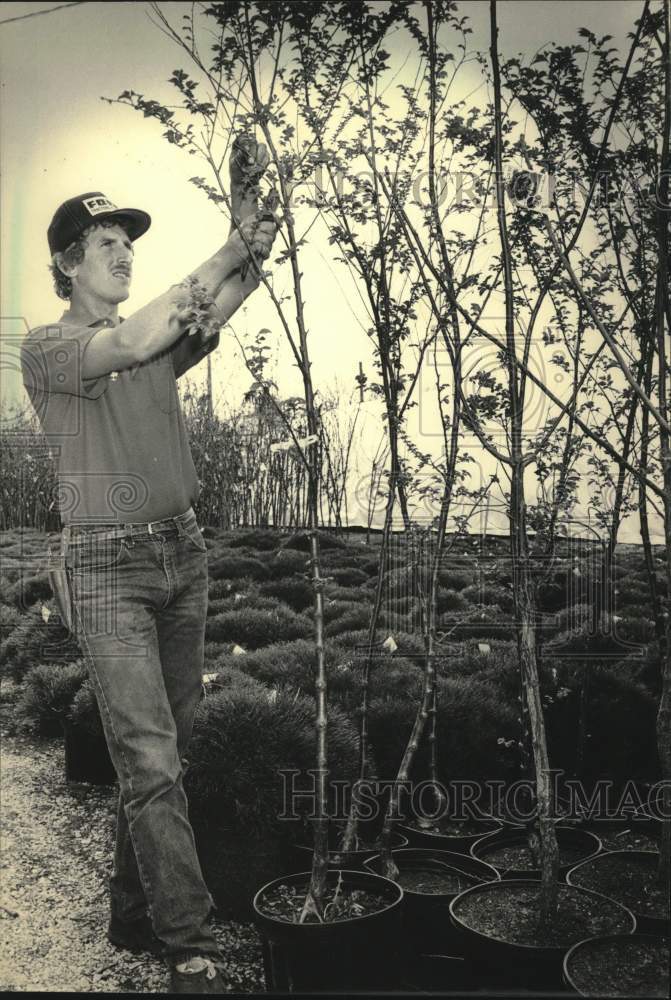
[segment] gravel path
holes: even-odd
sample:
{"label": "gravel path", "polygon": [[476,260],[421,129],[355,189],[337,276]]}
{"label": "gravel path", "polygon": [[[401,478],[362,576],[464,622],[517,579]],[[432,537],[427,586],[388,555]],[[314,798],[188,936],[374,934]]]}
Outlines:
{"label": "gravel path", "polygon": [[[0,869],[0,989],[21,992],[163,992],[167,986],[168,973],[162,959],[117,950],[107,942],[105,932],[108,916],[107,880],[111,869],[116,792],[112,789],[85,785],[68,785],[64,779],[63,747],[60,741],[40,742],[10,733],[2,734],[0,827],[2,854]],[[251,925],[217,922],[215,930],[226,959],[225,976],[231,992],[248,993],[263,990],[260,948],[256,933]]]}

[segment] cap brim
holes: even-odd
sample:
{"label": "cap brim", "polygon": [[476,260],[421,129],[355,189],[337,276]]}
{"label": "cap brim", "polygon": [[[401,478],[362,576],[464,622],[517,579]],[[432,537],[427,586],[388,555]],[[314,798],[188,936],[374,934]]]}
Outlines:
{"label": "cap brim", "polygon": [[100,216],[100,220],[105,219],[115,219],[128,222],[128,233],[132,241],[136,240],[144,234],[150,228],[151,222],[151,218],[149,214],[141,210],[135,209],[125,208],[123,209],[117,209]]}

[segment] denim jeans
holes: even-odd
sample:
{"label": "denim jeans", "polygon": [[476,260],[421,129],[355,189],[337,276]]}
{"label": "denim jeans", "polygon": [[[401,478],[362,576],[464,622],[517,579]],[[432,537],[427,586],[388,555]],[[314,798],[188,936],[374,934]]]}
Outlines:
{"label": "denim jeans", "polygon": [[155,933],[164,944],[166,957],[176,960],[196,954],[220,955],[208,922],[213,903],[200,870],[182,779],[182,766],[202,688],[204,630],[207,607],[207,551],[193,511],[186,513],[170,530],[103,539],[100,533],[73,531],[65,558],[72,589],[77,634],[94,687],[109,750],[119,779],[120,794],[113,876],[110,883],[112,914],[122,920],[133,920],[149,911]]}

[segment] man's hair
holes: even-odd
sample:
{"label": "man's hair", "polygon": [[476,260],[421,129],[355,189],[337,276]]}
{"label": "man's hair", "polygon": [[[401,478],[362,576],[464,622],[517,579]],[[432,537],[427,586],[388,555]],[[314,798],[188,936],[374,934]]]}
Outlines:
{"label": "man's hair", "polygon": [[53,255],[49,269],[53,277],[56,294],[62,299],[67,300],[71,299],[72,293],[72,280],[59,267],[57,258],[61,258],[67,266],[76,266],[83,261],[88,244],[87,237],[98,228],[109,228],[119,225],[128,233],[128,227],[123,220],[115,219],[104,219],[90,226],[72,243],[61,253]]}

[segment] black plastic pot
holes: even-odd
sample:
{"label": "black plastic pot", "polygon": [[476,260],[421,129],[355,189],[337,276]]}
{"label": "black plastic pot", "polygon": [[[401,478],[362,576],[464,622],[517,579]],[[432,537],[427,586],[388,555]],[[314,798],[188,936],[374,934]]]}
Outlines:
{"label": "black plastic pot", "polygon": [[[336,838],[329,835],[329,867],[335,869],[346,868],[350,870],[363,870],[365,862],[377,853],[378,848],[370,848],[363,850],[356,850],[344,853],[338,850]],[[306,867],[310,865],[313,851],[313,845],[296,844],[294,848],[294,871],[304,871]],[[392,831],[391,840],[393,849],[406,847],[408,843],[407,837],[396,831]]]}
{"label": "black plastic pot", "polygon": [[116,779],[116,773],[110,757],[106,742],[102,733],[92,732],[86,728],[74,724],[68,720],[64,720],[62,724],[64,733],[65,763],[65,777],[68,782],[84,782],[97,785],[112,785]]}
{"label": "black plastic pot", "polygon": [[[452,900],[469,885],[485,883],[499,879],[499,874],[492,866],[466,855],[443,851],[418,848],[405,848],[392,851],[393,858],[401,872],[408,871],[423,871],[466,876],[462,885],[444,893],[429,893],[403,886],[403,934],[404,940],[413,954],[435,954],[444,956],[463,957],[459,953],[459,941],[449,917],[449,906]],[[365,863],[365,869],[381,875],[381,855],[376,854]]]}
{"label": "black plastic pot", "polygon": [[284,876],[274,880],[260,889],[253,900],[254,920],[262,940],[265,978],[267,991],[315,994],[321,992],[353,992],[397,989],[402,970],[401,943],[402,889],[394,882],[364,871],[333,870],[328,873],[328,885],[335,886],[342,875],[344,887],[360,889],[380,896],[384,902],[377,912],[339,921],[316,923],[290,923],[263,911],[264,897],[279,885],[287,885],[307,890],[311,873],[305,872]]}
{"label": "black plastic pot", "polygon": [[497,820],[490,818],[477,821],[479,832],[468,833],[463,835],[431,833],[400,822],[395,829],[407,837],[409,847],[424,848],[459,853],[469,852],[472,845],[485,836],[501,829],[503,825]]}
{"label": "black plastic pot", "polygon": [[414,993],[438,992],[442,994],[457,991],[471,991],[474,987],[471,966],[463,957],[439,954],[419,954],[408,956],[400,984],[403,990]]}
{"label": "black plastic pot", "polygon": [[[455,898],[450,905],[450,916],[462,937],[463,956],[481,970],[481,988],[496,990],[527,990],[533,992],[562,990],[562,965],[567,946],[538,946],[518,943],[500,938],[471,926],[459,915],[466,899],[475,894],[487,894],[488,912],[508,894],[510,898],[510,913],[516,908],[515,889],[530,887],[529,880],[503,880],[468,889]],[[620,932],[633,933],[636,926],[634,915],[626,908],[612,900],[597,893],[563,885],[559,889],[588,895],[621,915],[621,926],[614,927]],[[540,891],[540,881],[536,884]]]}
{"label": "black plastic pot", "polygon": [[[536,880],[540,878],[540,870],[532,868],[505,868],[496,862],[495,852],[502,848],[524,846],[527,842],[527,833],[524,829],[509,828],[491,834],[477,841],[471,848],[471,856],[495,867],[502,879],[512,880],[527,879]],[[562,879],[578,863],[597,854],[602,848],[601,842],[596,835],[583,830],[567,827],[556,827],[558,846],[576,852],[576,856],[570,861],[560,865],[559,874]]]}
{"label": "black plastic pot", "polygon": [[[563,977],[565,985],[577,995],[583,997],[625,997],[629,998],[658,996],[664,998],[669,996],[671,985],[669,978],[669,940],[663,936],[635,934],[631,935],[614,935],[585,939],[568,950],[563,960]],[[636,952],[652,947],[660,952],[660,977],[652,984],[642,985],[636,981],[635,962]],[[603,953],[603,967],[595,989],[590,988],[579,968],[581,960],[590,955],[593,961],[598,962],[599,953]],[[623,972],[632,974],[633,982],[623,982]],[[607,980],[611,975],[615,980],[613,988]],[[620,965],[613,966],[614,957]]]}
{"label": "black plastic pot", "polygon": [[[603,865],[611,866],[620,862],[624,865],[633,863],[646,871],[657,872],[659,855],[649,851],[622,850],[605,852],[596,857],[584,861],[570,870],[567,876],[568,884],[583,888],[592,888],[620,902],[617,891],[613,891],[599,885],[584,885],[588,874],[598,877],[599,867]],[[667,913],[667,918],[649,915],[636,909],[633,905],[626,904],[636,916],[637,931],[644,934],[667,935],[671,932],[671,922]],[[593,877],[588,880],[593,883]]]}

